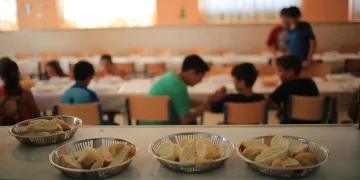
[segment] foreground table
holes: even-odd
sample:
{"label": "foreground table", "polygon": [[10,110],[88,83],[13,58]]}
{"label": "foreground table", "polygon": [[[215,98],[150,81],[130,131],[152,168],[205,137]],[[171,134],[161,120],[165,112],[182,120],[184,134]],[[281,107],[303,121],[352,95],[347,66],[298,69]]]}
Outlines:
{"label": "foreground table", "polygon": [[234,153],[225,164],[224,166],[217,170],[210,172],[194,174],[176,173],[169,170],[160,165],[151,155],[148,151],[148,145],[156,139],[170,134],[182,132],[207,132],[216,134],[224,137],[237,144],[246,139],[259,136],[274,134],[280,134],[297,136],[309,139],[318,143],[326,147],[330,150],[330,160],[324,165],[314,174],[305,179],[337,180],[338,179],[360,179],[359,166],[360,168],[360,130],[355,126],[348,126],[330,125],[326,126],[316,125],[312,126],[218,126],[214,127],[194,126],[123,127],[89,126],[82,126],[72,139],[62,143],[54,145],[39,147],[34,147],[21,144],[7,133],[8,127],[0,127],[0,179],[68,179],[55,168],[50,165],[48,161],[48,155],[55,149],[63,144],[87,138],[98,137],[113,137],[124,138],[132,141],[140,147],[140,153],[123,173],[109,179],[138,179],[151,180],[174,179],[199,180],[224,179],[276,179],[265,176],[253,171]]}

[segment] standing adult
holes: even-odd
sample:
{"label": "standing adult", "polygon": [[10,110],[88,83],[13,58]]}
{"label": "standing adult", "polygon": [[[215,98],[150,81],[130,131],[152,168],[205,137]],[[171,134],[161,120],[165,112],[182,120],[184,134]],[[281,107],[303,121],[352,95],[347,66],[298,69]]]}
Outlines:
{"label": "standing adult", "polygon": [[296,7],[290,7],[287,11],[287,20],[289,23],[289,28],[287,32],[287,40],[289,51],[289,53],[298,57],[304,62],[304,61],[311,60],[313,56],[316,51],[317,43],[314,33],[311,26],[308,22],[302,21],[301,20],[301,11]]}
{"label": "standing adult", "polygon": [[288,50],[286,42],[287,38],[286,32],[287,28],[288,25],[286,20],[288,8],[285,8],[280,11],[280,23],[274,27],[272,29],[270,32],[266,41],[266,45],[267,45],[269,51],[273,53],[274,57],[278,52],[285,52]]}

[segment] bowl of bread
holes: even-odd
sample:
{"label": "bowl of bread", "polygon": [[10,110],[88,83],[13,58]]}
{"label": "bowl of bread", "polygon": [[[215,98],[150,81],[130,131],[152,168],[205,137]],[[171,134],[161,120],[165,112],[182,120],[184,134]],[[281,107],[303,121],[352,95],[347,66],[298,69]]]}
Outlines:
{"label": "bowl of bread", "polygon": [[226,139],[217,135],[201,132],[189,132],[185,133],[180,133],[167,136],[158,139],[151,143],[149,147],[149,152],[164,166],[169,169],[179,172],[200,172],[207,171],[215,169],[219,167],[234,153],[235,149],[235,145]]}
{"label": "bowl of bread", "polygon": [[82,125],[82,121],[78,118],[71,116],[49,116],[43,117],[23,121],[16,124],[10,128],[9,133],[23,143],[33,145],[46,145],[58,143],[68,139],[72,137],[76,132],[78,128]]}
{"label": "bowl of bread", "polygon": [[303,138],[288,136],[274,135],[276,136],[265,136],[249,139],[242,142],[237,148],[237,154],[247,163],[249,167],[263,174],[273,176],[286,178],[303,177],[315,172],[320,166],[327,162],[330,155],[328,149],[312,141]]}
{"label": "bowl of bread", "polygon": [[121,173],[129,165],[139,152],[139,148],[133,143],[127,140],[118,138],[93,138],[89,139],[86,139],[66,144],[53,151],[49,156],[49,160],[50,164],[58,169],[67,176],[74,178],[95,178],[100,179],[110,177]]}

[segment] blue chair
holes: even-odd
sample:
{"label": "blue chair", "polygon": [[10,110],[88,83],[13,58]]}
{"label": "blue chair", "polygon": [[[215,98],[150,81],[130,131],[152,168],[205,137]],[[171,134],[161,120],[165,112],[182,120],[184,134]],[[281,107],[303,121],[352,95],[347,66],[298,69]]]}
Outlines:
{"label": "blue chair", "polygon": [[224,124],[228,124],[232,125],[239,124],[268,124],[268,106],[266,102],[267,101],[257,101],[259,102],[239,103],[226,103],[224,107]]}
{"label": "blue chair", "polygon": [[138,126],[139,121],[146,122],[164,122],[164,124],[177,124],[172,120],[172,116],[175,110],[172,104],[171,100],[169,96],[130,96],[126,99],[125,104],[126,113],[127,115],[128,125],[132,125],[132,120],[135,119]]}
{"label": "blue chair", "polygon": [[306,96],[294,95],[289,97],[285,114],[284,115],[284,122],[282,123],[289,124],[297,123],[306,124],[318,124],[337,123],[337,119],[336,100],[332,100],[332,98],[328,96]]}

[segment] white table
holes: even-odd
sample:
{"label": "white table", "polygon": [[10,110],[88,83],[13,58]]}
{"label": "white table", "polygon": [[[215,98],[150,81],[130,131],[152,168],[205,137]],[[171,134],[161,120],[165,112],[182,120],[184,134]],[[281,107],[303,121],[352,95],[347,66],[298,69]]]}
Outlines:
{"label": "white table", "polygon": [[[124,105],[125,99],[128,95],[146,95],[149,91],[156,79],[133,79],[133,80],[107,84],[100,84],[93,81],[88,87],[96,91],[100,99],[103,109],[109,111],[117,111]],[[331,95],[337,97],[338,101],[338,110],[343,110],[347,111],[349,105],[354,91],[345,90],[342,86],[344,84],[355,84],[360,85],[360,77],[350,82],[331,82],[318,78],[314,78],[315,81],[322,95]],[[222,86],[226,86],[229,92],[235,92],[235,89],[228,76],[219,76],[217,77],[213,77],[206,79],[199,84],[193,87],[189,87],[188,90],[191,97],[202,99],[215,91]],[[38,107],[42,110],[47,110],[52,109],[53,106],[61,101],[61,96],[66,89],[72,85],[72,82],[67,84],[56,84],[53,91],[47,92],[32,90]],[[257,81],[254,86],[254,92],[265,94],[269,94],[274,91],[276,87],[266,87],[259,81]]]}
{"label": "white table", "polygon": [[7,133],[9,127],[0,127],[0,179],[18,179],[43,180],[48,179],[57,180],[70,178],[63,175],[55,168],[50,165],[48,157],[51,152],[63,144],[94,137],[110,137],[127,139],[135,143],[140,148],[140,152],[127,169],[123,173],[108,179],[145,180],[166,180],[170,179],[183,180],[263,180],[275,180],[276,178],[267,177],[256,172],[249,168],[243,160],[235,154],[230,157],[223,166],[216,170],[210,172],[190,174],[182,173],[176,173],[164,167],[156,160],[151,155],[147,150],[150,143],[159,138],[171,134],[183,132],[207,132],[216,134],[226,138],[237,145],[246,139],[266,135],[279,134],[296,136],[305,138],[318,143],[326,147],[330,152],[330,157],[328,162],[318,169],[318,171],[304,179],[311,180],[356,180],[360,179],[359,166],[360,168],[360,130],[355,126],[322,125],[304,126],[289,126],[279,125],[275,126],[268,125],[264,126],[165,126],[144,127],[126,126],[121,127],[99,126],[81,126],[73,138],[65,142],[53,145],[38,147],[34,147],[22,144]]}
{"label": "white table", "polygon": [[[158,57],[150,56],[145,57],[129,56],[113,56],[113,63],[124,63],[133,62],[135,65],[135,70],[138,72],[144,72],[146,62],[147,63],[154,63],[165,62],[167,70],[172,71],[180,69],[185,56],[162,56]],[[267,54],[261,55],[245,54],[237,55],[232,55],[220,56],[208,55],[202,56],[205,61],[213,63],[214,67],[221,67],[228,63],[238,63],[249,62],[254,64],[258,69],[262,66],[267,64],[271,56]],[[334,72],[337,72],[340,68],[344,67],[344,63],[345,59],[353,58],[354,59],[360,59],[360,54],[342,54],[332,53],[334,54],[329,54],[319,55],[321,54],[314,55],[314,60],[323,60],[324,62],[332,64]],[[17,62],[21,70],[26,73],[33,74],[38,74],[38,63],[41,58],[39,57],[35,57],[30,59],[18,61]],[[70,69],[69,68],[69,64],[74,64],[80,60],[82,60],[74,57],[67,56],[63,56],[58,59],[61,66],[64,72],[68,73]],[[96,67],[94,68],[99,68],[100,60],[100,56],[93,56],[87,59],[81,58],[92,63]]]}

